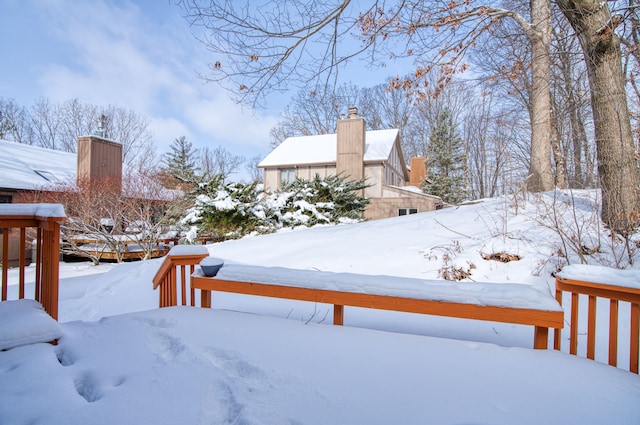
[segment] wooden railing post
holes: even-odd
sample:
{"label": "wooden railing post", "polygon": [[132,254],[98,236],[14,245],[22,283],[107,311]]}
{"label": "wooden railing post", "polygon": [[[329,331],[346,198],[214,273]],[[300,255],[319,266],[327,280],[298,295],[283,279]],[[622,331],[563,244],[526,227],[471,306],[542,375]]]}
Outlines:
{"label": "wooden railing post", "polygon": [[2,245],[2,301],[7,299],[8,279],[7,275],[9,264],[9,231],[18,230],[17,247],[19,251],[17,259],[18,271],[18,299],[25,298],[26,238],[27,234],[26,229],[31,227],[37,231],[37,254],[32,260],[35,267],[35,278],[34,299],[40,302],[47,313],[54,319],[58,320],[59,279],[60,227],[60,223],[67,220],[62,205],[56,204],[2,204],[0,208],[0,226],[3,230]]}
{"label": "wooden railing post", "polygon": [[344,321],[344,306],[342,305],[334,305],[334,314],[333,321],[334,325],[343,325]]}
{"label": "wooden railing post", "polygon": [[618,344],[618,307],[619,305],[618,300],[610,300],[610,307],[609,330],[609,356],[608,361],[611,366],[617,366]]}
{"label": "wooden railing post", "polygon": [[640,304],[634,302],[631,306],[630,342],[630,371],[635,373],[639,372],[639,354],[640,343],[639,345],[640,337]]}
{"label": "wooden railing post", "polygon": [[7,300],[8,292],[8,252],[9,246],[8,242],[9,236],[9,228],[3,228],[2,231],[2,278],[2,282],[1,301]]}
{"label": "wooden railing post", "polygon": [[[561,329],[557,329],[555,328],[553,329],[554,341],[554,349],[559,351],[561,348]],[[562,305],[562,298],[563,294],[561,290],[556,289],[556,299],[558,302],[561,307]]]}
{"label": "wooden railing post", "polygon": [[21,299],[25,297],[25,269],[26,261],[25,257],[26,245],[26,228],[22,227],[24,228],[20,228],[19,253],[19,298]]}
{"label": "wooden railing post", "polygon": [[549,328],[540,326],[534,326],[534,349],[548,349],[548,342]]}
{"label": "wooden railing post", "polygon": [[[191,286],[188,292],[186,287],[187,275],[186,271],[189,266],[189,277],[194,271],[196,266],[201,260],[209,255],[207,248],[201,245],[175,245],[164,258],[163,262],[153,278],[154,289],[159,289],[159,307],[177,306],[178,302],[178,275],[180,278],[180,285],[181,305],[188,305],[195,306],[195,294],[194,290]],[[191,296],[188,304],[187,302],[187,295]],[[178,274],[178,268],[181,268]]]}

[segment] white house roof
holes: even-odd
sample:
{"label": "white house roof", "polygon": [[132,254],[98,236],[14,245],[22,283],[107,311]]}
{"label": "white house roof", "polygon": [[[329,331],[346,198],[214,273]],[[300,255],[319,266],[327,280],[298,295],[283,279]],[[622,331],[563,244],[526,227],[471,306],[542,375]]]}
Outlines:
{"label": "white house roof", "polygon": [[54,184],[75,181],[77,170],[77,158],[75,153],[70,153],[23,144],[0,140],[0,188],[11,189],[36,190]]}
{"label": "white house roof", "polygon": [[[337,134],[327,134],[326,135],[291,137],[286,139],[259,163],[258,167],[267,167],[302,164],[323,164],[336,162]],[[398,134],[397,129],[367,131],[365,137],[365,148],[364,161],[383,161],[388,159]]]}

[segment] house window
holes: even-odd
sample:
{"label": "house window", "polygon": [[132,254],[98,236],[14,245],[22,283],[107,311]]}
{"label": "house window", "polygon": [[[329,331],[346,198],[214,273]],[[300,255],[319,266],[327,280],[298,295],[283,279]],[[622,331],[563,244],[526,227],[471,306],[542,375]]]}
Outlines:
{"label": "house window", "polygon": [[280,172],[280,181],[282,185],[285,185],[291,183],[295,180],[295,169],[291,168],[292,169],[281,169]]}
{"label": "house window", "polygon": [[418,213],[418,209],[416,208],[399,208],[398,213],[399,216],[402,216],[410,214],[414,214]]}

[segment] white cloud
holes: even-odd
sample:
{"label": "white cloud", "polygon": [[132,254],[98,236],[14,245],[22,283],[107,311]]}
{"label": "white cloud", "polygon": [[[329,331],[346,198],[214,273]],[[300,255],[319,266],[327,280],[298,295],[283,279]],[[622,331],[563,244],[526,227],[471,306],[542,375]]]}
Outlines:
{"label": "white cloud", "polygon": [[237,105],[227,98],[219,97],[214,100],[199,99],[187,105],[185,113],[189,120],[202,132],[210,136],[240,144],[265,149],[269,146],[269,131],[277,122],[277,117],[265,115],[261,115]]}
{"label": "white cloud", "polygon": [[182,122],[174,118],[154,117],[150,117],[150,130],[155,134],[157,146],[160,152],[168,152],[170,144],[177,138],[183,136],[187,137],[187,139],[191,139],[192,135],[188,127]]}
{"label": "white cloud", "polygon": [[63,100],[74,97],[100,104],[108,103],[122,105],[141,112],[151,111],[159,95],[179,84],[176,73],[163,58],[176,52],[166,34],[159,34],[157,38],[149,38],[153,32],[153,24],[147,21],[137,7],[126,3],[121,7],[101,1],[71,5],[62,0],[52,3],[46,3],[42,10],[55,33],[70,50],[68,56],[62,59],[63,63],[52,64],[40,80],[45,95],[56,100]]}
{"label": "white cloud", "polygon": [[177,137],[185,135],[196,145],[224,145],[229,151],[257,149],[268,153],[269,131],[279,120],[276,114],[256,113],[234,103],[221,88],[213,84],[204,84],[195,74],[196,69],[205,69],[206,51],[190,33],[176,6],[169,4],[154,4],[147,6],[155,8],[152,14],[146,14],[135,3],[98,0],[90,2],[71,2],[67,0],[54,0],[33,5],[62,47],[63,54],[53,63],[49,63],[39,79],[43,96],[59,101],[75,98],[97,105],[111,104],[131,109],[149,118],[159,146],[163,150]]}

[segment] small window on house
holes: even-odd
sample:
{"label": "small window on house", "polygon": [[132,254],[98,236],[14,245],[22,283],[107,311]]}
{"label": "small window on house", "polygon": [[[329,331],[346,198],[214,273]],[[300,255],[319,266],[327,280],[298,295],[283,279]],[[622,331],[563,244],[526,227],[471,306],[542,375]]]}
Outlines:
{"label": "small window on house", "polygon": [[402,216],[410,214],[414,214],[418,213],[418,209],[416,208],[399,208],[398,213],[399,216]]}
{"label": "small window on house", "polygon": [[281,169],[280,172],[280,181],[283,185],[286,184],[292,183],[295,179],[295,169],[291,168],[293,169]]}

